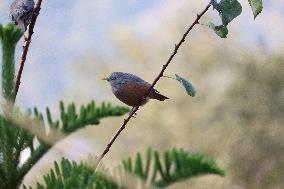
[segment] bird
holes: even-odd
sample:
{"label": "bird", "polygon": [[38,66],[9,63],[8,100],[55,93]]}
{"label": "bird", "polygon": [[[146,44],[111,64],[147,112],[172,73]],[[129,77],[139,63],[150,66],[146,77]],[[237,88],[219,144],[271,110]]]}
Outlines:
{"label": "bird", "polygon": [[155,99],[161,101],[163,101],[170,98],[163,95],[158,91],[152,88],[149,94],[146,98],[142,100],[143,95],[148,91],[151,86],[151,84],[145,81],[139,77],[133,74],[120,72],[112,72],[109,77],[102,79],[109,82],[113,93],[118,99],[124,103],[129,106],[135,107],[146,104],[149,100],[150,99]]}
{"label": "bird", "polygon": [[31,22],[32,17],[34,10],[34,4],[35,4],[33,0],[16,0],[11,4],[10,9],[10,15],[11,19],[14,24],[19,26],[22,30],[24,32],[26,31],[28,26]]}

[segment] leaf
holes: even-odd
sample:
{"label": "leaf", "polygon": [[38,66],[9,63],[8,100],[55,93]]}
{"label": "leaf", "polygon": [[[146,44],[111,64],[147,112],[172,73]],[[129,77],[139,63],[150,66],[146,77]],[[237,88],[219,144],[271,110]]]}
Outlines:
{"label": "leaf", "polygon": [[197,94],[196,93],[195,89],[191,83],[187,80],[183,78],[176,74],[175,73],[176,79],[177,80],[183,85],[186,90],[187,94],[193,97]]}
{"label": "leaf", "polygon": [[222,38],[227,38],[228,30],[226,26],[222,25],[217,26],[215,25],[211,22],[209,24],[209,29],[210,27],[213,31],[214,30],[215,33]]}
{"label": "leaf", "polygon": [[242,11],[242,7],[240,3],[236,0],[221,0],[218,4],[216,0],[211,0],[212,6],[213,4],[213,9],[216,9],[219,13],[220,16],[222,20],[223,25],[226,26],[235,18],[240,15]]}
{"label": "leaf", "polygon": [[250,5],[254,15],[254,19],[262,12],[263,6],[262,0],[248,0],[248,1]]}

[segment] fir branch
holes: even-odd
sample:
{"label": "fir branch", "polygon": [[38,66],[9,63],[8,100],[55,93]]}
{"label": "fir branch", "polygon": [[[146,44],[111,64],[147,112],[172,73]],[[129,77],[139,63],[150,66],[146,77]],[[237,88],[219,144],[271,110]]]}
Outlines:
{"label": "fir branch", "polygon": [[[149,147],[146,154],[146,161],[142,161],[141,153],[137,153],[136,157],[134,161],[129,157],[129,158],[123,161],[123,166],[125,170],[129,173],[136,175],[146,181],[150,180],[153,185],[160,188],[166,187],[169,185],[185,179],[188,179],[192,177],[207,174],[215,174],[220,176],[224,176],[224,171],[218,167],[216,163],[211,159],[204,159],[203,155],[196,153],[191,154],[181,149],[178,150],[174,148],[171,150],[164,152],[162,157],[158,151],[153,151]],[[150,172],[150,164],[153,168]]]}
{"label": "fir branch", "polygon": [[[129,108],[120,106],[113,106],[109,103],[103,103],[99,106],[96,106],[94,101],[92,101],[85,106],[83,104],[80,108],[80,113],[76,113],[76,108],[74,104],[69,104],[65,110],[64,102],[60,102],[60,109],[61,119],[59,120],[53,121],[49,108],[47,108],[47,121],[50,127],[48,136],[46,133],[44,122],[44,116],[35,107],[33,113],[30,111],[25,115],[20,112],[10,103],[3,104],[4,117],[0,115],[0,168],[0,172],[3,169],[2,173],[6,175],[9,173],[7,181],[9,181],[16,179],[15,183],[20,182],[25,175],[32,167],[53,145],[66,136],[65,134],[73,132],[88,125],[93,124],[97,125],[100,121],[100,119],[111,116],[119,116],[129,112]],[[27,146],[31,151],[31,155],[27,161],[23,166],[19,166],[19,162],[20,152],[26,148]],[[33,144],[33,140],[36,136],[40,142],[40,146],[34,150]],[[0,188],[4,185],[0,184]]]}
{"label": "fir branch", "polygon": [[[0,182],[3,183],[7,180],[6,176],[4,172],[3,166],[4,165],[0,164]],[[2,161],[1,159],[0,161]]]}
{"label": "fir branch", "polygon": [[[37,189],[60,188],[70,188],[83,189],[87,188],[98,189],[117,189],[121,188],[114,182],[106,176],[100,173],[94,171],[84,164],[82,163],[78,164],[74,161],[69,161],[68,159],[62,158],[61,163],[54,162],[54,168],[50,170],[50,171],[44,178],[44,185],[37,182]],[[25,185],[23,189],[28,189]]]}
{"label": "fir branch", "polygon": [[14,88],[14,83],[15,67],[14,69],[15,62],[14,58],[16,45],[20,39],[22,37],[23,33],[20,28],[19,28],[12,23],[8,23],[6,27],[3,27],[0,23],[0,39],[2,46],[2,93],[5,100],[9,101],[13,99],[14,95],[13,96]]}
{"label": "fir branch", "polygon": [[[202,155],[197,153],[191,154],[181,149],[177,150],[175,148],[165,152],[162,157],[159,152],[151,150],[149,147],[144,160],[138,152],[134,160],[129,157],[128,159],[123,161],[122,167],[119,167],[113,171],[111,175],[107,169],[101,169],[98,171],[94,171],[93,160],[81,162],[80,164],[68,160],[63,158],[60,163],[54,162],[54,166],[46,176],[44,176],[44,184],[37,184],[37,189],[60,188],[73,188],[80,189],[87,188],[100,189],[104,188],[107,189],[130,188],[164,188],[176,182],[196,176],[207,174],[215,174],[220,176],[224,176],[224,171],[220,169],[212,159],[205,159]],[[150,184],[146,182],[150,180]]]}
{"label": "fir branch", "polygon": [[79,113],[77,113],[75,103],[69,104],[66,108],[61,100],[60,105],[60,121],[58,120],[54,121],[52,120],[50,112],[48,108],[47,107],[46,112],[49,124],[51,127],[61,129],[62,132],[66,133],[70,133],[75,131],[78,129],[85,127],[87,125],[97,125],[99,124],[101,119],[106,117],[115,116],[120,116],[125,114],[129,112],[130,111],[128,107],[120,106],[114,106],[109,103],[107,103],[103,102],[100,106],[96,105],[94,101],[92,101],[85,106],[83,104],[80,108],[80,109]]}
{"label": "fir branch", "polygon": [[[45,124],[44,126],[43,118],[41,114],[37,115],[36,114],[34,119],[31,118],[26,115],[24,115],[18,111],[15,110],[12,104],[5,104],[4,108],[4,112],[5,118],[6,118],[13,123],[14,123],[16,128],[21,128],[30,133],[31,135],[36,136],[42,141],[47,144],[52,145],[53,145],[60,140],[66,136],[64,134],[59,132],[55,129],[51,128],[50,129],[49,135],[46,135]],[[32,143],[32,138],[28,138],[30,143],[31,141]],[[28,144],[26,145],[30,146],[33,144]]]}
{"label": "fir branch", "polygon": [[42,0],[37,0],[37,2],[35,4],[34,10],[30,25],[29,26],[27,32],[27,36],[25,36],[24,42],[23,49],[20,60],[20,67],[17,74],[16,78],[16,82],[14,92],[14,96],[13,101],[15,101],[19,88],[21,82],[21,78],[25,63],[29,47],[31,42],[32,36],[34,32],[34,28],[36,21],[41,9],[41,6]]}
{"label": "fir branch", "polygon": [[20,158],[20,155],[26,143],[26,139],[25,137],[27,133],[22,129],[18,127],[13,123],[6,119],[0,115],[0,144],[1,152],[0,165],[0,169],[1,175],[5,175],[4,180],[3,182],[0,182],[0,188],[13,188],[13,186],[17,186],[21,181],[16,179],[17,178]]}
{"label": "fir branch", "polygon": [[45,144],[40,144],[40,146],[34,150],[34,151],[28,159],[19,169],[17,175],[17,180],[19,180],[21,181],[28,172],[41,157],[49,150],[50,146]]}
{"label": "fir branch", "polygon": [[119,129],[117,130],[115,134],[112,138],[107,145],[105,149],[100,156],[98,160],[100,162],[109,151],[112,145],[120,134],[125,128],[127,124],[130,120],[136,113],[138,111],[141,104],[148,96],[158,81],[162,78],[165,71],[177,53],[180,47],[185,41],[186,38],[195,25],[199,24],[199,21],[202,16],[208,11],[211,6],[211,0],[210,2],[200,14],[197,14],[197,16],[193,23],[191,24],[187,30],[183,35],[180,41],[176,44],[173,52],[167,61],[166,64],[164,64],[160,72],[153,82],[149,89],[148,90],[142,97],[140,101],[140,105],[136,107],[134,107],[128,116],[123,122]]}

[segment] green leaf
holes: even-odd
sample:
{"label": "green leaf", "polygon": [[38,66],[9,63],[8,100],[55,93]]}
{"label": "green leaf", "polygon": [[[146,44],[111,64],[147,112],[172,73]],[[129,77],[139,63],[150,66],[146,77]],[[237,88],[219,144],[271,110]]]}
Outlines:
{"label": "green leaf", "polygon": [[216,9],[219,13],[220,16],[222,20],[223,25],[226,26],[235,18],[240,15],[242,11],[242,7],[240,3],[236,0],[221,0],[218,4],[216,0],[211,0],[212,6],[213,4],[213,9]]}
{"label": "green leaf", "polygon": [[179,75],[175,74],[176,78],[176,80],[177,80],[183,85],[186,90],[187,94],[193,97],[196,95],[196,92],[194,87],[189,81],[184,78],[180,77]]}
{"label": "green leaf", "polygon": [[134,171],[136,175],[138,175],[142,177],[144,177],[143,174],[143,167],[142,162],[141,155],[139,152],[136,157],[135,167]]}
{"label": "green leaf", "polygon": [[217,26],[215,25],[211,22],[209,22],[209,28],[211,28],[219,37],[223,38],[227,38],[228,30],[226,26],[222,25]]}
{"label": "green leaf", "polygon": [[262,12],[263,6],[262,0],[248,0],[248,1],[250,5],[254,15],[254,19]]}

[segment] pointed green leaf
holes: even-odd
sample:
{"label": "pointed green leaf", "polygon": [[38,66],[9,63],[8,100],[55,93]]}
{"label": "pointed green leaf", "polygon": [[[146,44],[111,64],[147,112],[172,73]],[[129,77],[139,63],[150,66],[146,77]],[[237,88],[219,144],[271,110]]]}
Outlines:
{"label": "pointed green leaf", "polygon": [[2,40],[3,36],[3,26],[4,25],[0,24],[0,42]]}
{"label": "pointed green leaf", "polygon": [[262,0],[248,0],[249,3],[253,12],[254,18],[255,19],[258,15],[259,14],[262,12],[263,6]]}
{"label": "pointed green leaf", "polygon": [[135,164],[134,171],[135,174],[141,176],[141,177],[146,179],[146,176],[143,175],[143,168],[141,154],[139,153],[137,153]]}
{"label": "pointed green leaf", "polygon": [[240,15],[242,11],[242,7],[240,3],[236,0],[221,0],[218,4],[216,0],[212,0],[211,2],[213,6],[213,9],[216,9],[219,13],[220,16],[222,20],[223,25],[227,26],[233,19]]}
{"label": "pointed green leaf", "polygon": [[217,26],[215,25],[211,22],[209,22],[209,28],[211,28],[219,37],[223,38],[227,38],[228,30],[226,26],[222,25]]}
{"label": "pointed green leaf", "polygon": [[155,163],[154,164],[154,170],[157,170],[160,174],[161,178],[165,179],[163,178],[165,178],[165,174],[161,163],[158,151],[155,151],[154,154]]}
{"label": "pointed green leaf", "polygon": [[144,173],[147,177],[149,174],[151,161],[152,159],[152,149],[149,147],[148,147],[146,155],[146,164],[145,173]]}
{"label": "pointed green leaf", "polygon": [[186,90],[187,94],[193,97],[197,94],[196,93],[195,89],[191,83],[187,80],[183,78],[176,74],[175,73],[176,79],[177,80],[183,85]]}
{"label": "pointed green leaf", "polygon": [[164,153],[165,167],[165,172],[167,173],[165,173],[168,177],[170,175],[171,163],[171,159],[170,154],[168,151]]}

